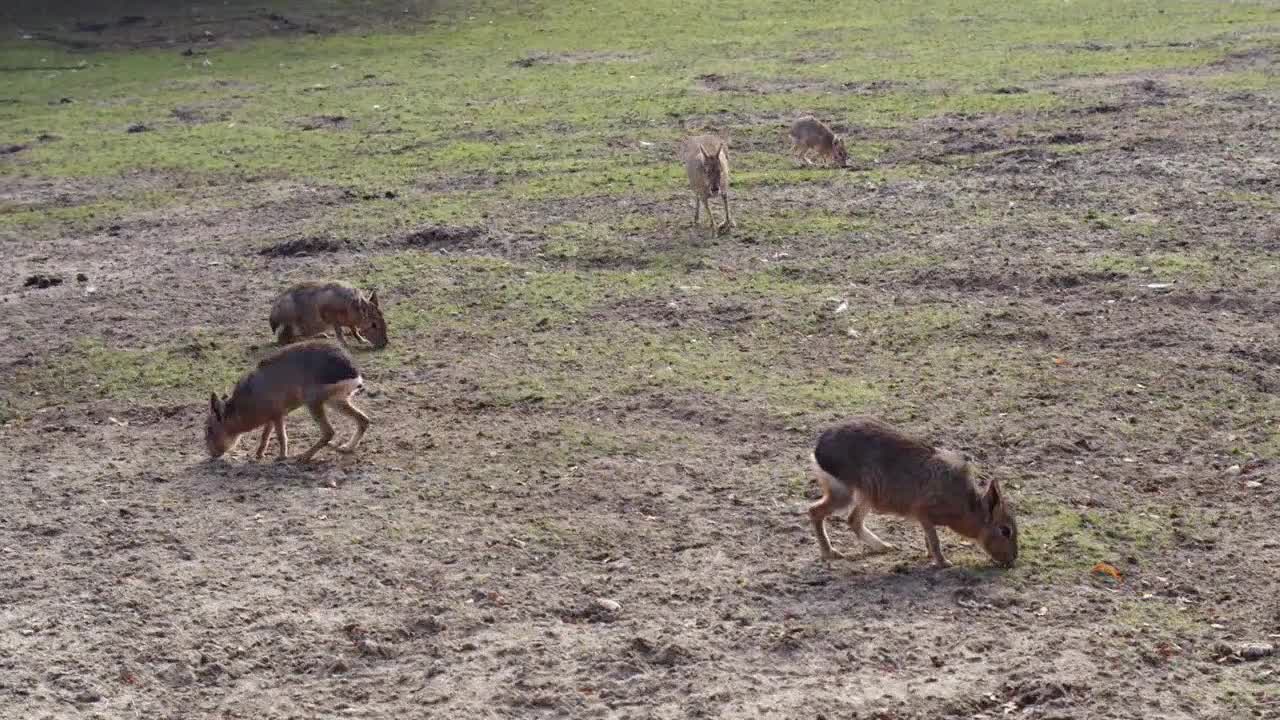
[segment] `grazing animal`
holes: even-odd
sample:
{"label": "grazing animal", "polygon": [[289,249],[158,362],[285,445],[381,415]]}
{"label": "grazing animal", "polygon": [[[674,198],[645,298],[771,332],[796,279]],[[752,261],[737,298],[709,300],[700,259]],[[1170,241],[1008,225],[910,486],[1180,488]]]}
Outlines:
{"label": "grazing animal", "polygon": [[[701,209],[705,206],[712,234],[726,230],[734,225],[730,212],[728,196],[729,180],[729,168],[726,142],[713,135],[701,135],[685,139],[680,145],[680,158],[684,164],[690,185],[695,197],[694,225],[698,225]],[[717,224],[708,201],[718,195],[722,198],[725,212],[724,224]]]}
{"label": "grazing animal", "polygon": [[824,496],[808,510],[823,560],[844,557],[831,547],[823,521],[835,512],[851,507],[848,524],[874,553],[893,549],[865,527],[864,520],[868,512],[888,513],[916,519],[924,530],[929,554],[939,568],[951,565],[942,554],[936,526],[945,526],[966,537],[975,539],[996,562],[1011,567],[1018,554],[1017,524],[997,482],[993,479],[983,494],[977,490],[967,462],[955,453],[930,446],[879,421],[868,418],[857,418],[821,433],[812,456],[813,469]]}
{"label": "grazing animal", "polygon": [[363,380],[352,359],[343,348],[327,340],[312,340],[280,348],[265,358],[238,382],[230,396],[211,395],[205,430],[205,442],[210,457],[218,458],[234,446],[241,435],[261,427],[263,431],[254,457],[262,457],[273,430],[277,438],[280,459],[287,458],[288,442],[285,426],[285,415],[305,404],[322,432],[321,439],[297,459],[305,463],[333,439],[335,432],[326,417],[326,407],[330,407],[353,419],[358,428],[348,443],[334,448],[347,454],[355,450],[370,425],[370,419],[350,402],[350,398],[363,387]]}
{"label": "grazing animal", "polygon": [[342,332],[343,327],[350,328],[355,337],[378,348],[384,348],[388,343],[387,326],[381,311],[376,290],[366,297],[350,284],[337,281],[320,282],[308,281],[294,286],[279,296],[274,303],[269,318],[270,326],[279,343],[283,345],[323,333],[327,328],[332,328],[338,342],[344,346],[347,344]]}
{"label": "grazing animal", "polygon": [[848,156],[844,141],[826,125],[812,116],[806,116],[795,121],[789,131],[792,142],[791,152],[806,163],[812,164],[808,157],[809,153],[816,151],[820,156],[824,156],[841,167],[847,167]]}

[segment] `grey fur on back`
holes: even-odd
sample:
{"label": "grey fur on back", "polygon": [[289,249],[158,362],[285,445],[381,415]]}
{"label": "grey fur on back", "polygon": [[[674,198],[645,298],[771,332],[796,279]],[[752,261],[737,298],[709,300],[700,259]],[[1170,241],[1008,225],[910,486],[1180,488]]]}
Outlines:
{"label": "grey fur on back", "polygon": [[360,378],[360,373],[350,355],[335,343],[325,340],[311,340],[283,347],[264,357],[255,368],[238,382],[227,402],[228,413],[244,412],[277,396],[286,389],[298,389],[300,396],[308,395],[308,390],[322,388],[348,380]]}
{"label": "grey fur on back", "polygon": [[864,495],[877,509],[909,516],[922,503],[939,493],[976,499],[963,460],[953,453],[939,450],[918,439],[907,436],[889,425],[871,418],[856,418],[843,425],[829,429],[820,435],[814,451],[814,458],[819,467],[854,492]]}
{"label": "grey fur on back", "polygon": [[349,304],[355,309],[363,299],[358,289],[348,283],[340,281],[303,281],[291,287],[279,296],[274,303],[269,318],[271,330],[276,331],[283,325],[296,325],[303,330],[301,334],[305,336],[323,330],[327,325],[319,314],[323,301],[331,297]]}
{"label": "grey fur on back", "polygon": [[302,338],[313,337],[331,329],[340,344],[347,345],[341,329],[349,328],[356,337],[369,342],[376,348],[386,347],[387,343],[387,326],[379,305],[376,290],[367,296],[350,284],[339,281],[306,281],[292,287],[277,297],[273,304],[269,318],[270,328],[282,345]]}
{"label": "grey fur on back", "polygon": [[805,116],[795,121],[791,127],[790,134],[796,141],[806,145],[813,146],[831,147],[835,138],[834,132],[826,125],[812,116]]}

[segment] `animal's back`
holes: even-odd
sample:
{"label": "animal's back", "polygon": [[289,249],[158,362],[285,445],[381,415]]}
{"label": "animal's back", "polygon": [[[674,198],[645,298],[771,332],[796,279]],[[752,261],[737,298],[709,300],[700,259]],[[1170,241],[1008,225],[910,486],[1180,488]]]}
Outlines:
{"label": "animal's back", "polygon": [[843,479],[846,475],[872,465],[886,468],[909,462],[920,462],[935,453],[933,448],[919,440],[908,436],[887,424],[873,418],[859,417],[837,427],[830,428],[820,435],[815,451],[815,459],[823,470],[832,476]]}
{"label": "animal's back", "polygon": [[233,391],[227,406],[247,415],[271,415],[287,413],[319,396],[324,388],[346,382],[360,382],[361,375],[350,355],[338,345],[326,340],[312,340],[280,348],[263,358],[255,369],[242,378]]}
{"label": "animal's back", "polygon": [[826,146],[832,144],[835,134],[822,122],[811,116],[806,116],[795,121],[790,130],[790,135],[796,142],[809,146]]}
{"label": "animal's back", "polygon": [[267,355],[258,363],[258,370],[273,378],[292,379],[299,383],[327,385],[361,377],[354,361],[346,350],[329,340],[311,340],[279,349]]}
{"label": "animal's back", "polygon": [[878,510],[913,516],[919,509],[931,503],[934,496],[948,490],[943,486],[951,482],[949,473],[944,473],[935,448],[920,440],[909,436],[882,422],[871,418],[856,418],[845,424],[828,430],[820,436],[814,452],[814,459],[821,470],[862,495]]}
{"label": "animal's back", "polygon": [[325,318],[329,313],[356,307],[360,299],[358,291],[350,284],[339,281],[305,281],[295,285],[280,295],[274,304],[269,319],[273,331],[286,324],[299,326],[295,329],[305,336],[320,331],[326,323]]}

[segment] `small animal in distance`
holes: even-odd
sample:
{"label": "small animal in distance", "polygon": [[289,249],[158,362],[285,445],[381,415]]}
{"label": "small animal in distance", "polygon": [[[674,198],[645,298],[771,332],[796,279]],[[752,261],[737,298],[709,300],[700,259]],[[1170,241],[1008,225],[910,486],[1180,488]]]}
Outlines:
{"label": "small animal in distance", "polygon": [[320,334],[331,328],[338,342],[346,347],[343,328],[349,328],[356,338],[377,348],[384,348],[388,343],[388,329],[380,307],[376,290],[366,296],[350,284],[338,281],[306,281],[293,286],[277,297],[270,312],[269,324],[279,343],[283,345]]}
{"label": "small animal in distance", "polygon": [[832,131],[826,124],[811,116],[806,116],[794,121],[789,132],[792,141],[791,152],[801,160],[811,165],[809,154],[814,152],[829,159],[832,163],[841,167],[848,167],[848,154],[843,139]]}
{"label": "small animal in distance", "polygon": [[[701,209],[705,207],[710,228],[713,234],[725,231],[734,226],[729,206],[728,192],[730,179],[727,145],[722,139],[714,135],[699,135],[683,140],[680,147],[680,158],[685,167],[690,187],[694,194],[695,206],[694,225],[698,225]],[[717,224],[708,201],[717,196],[722,198],[725,215],[724,223]]]}

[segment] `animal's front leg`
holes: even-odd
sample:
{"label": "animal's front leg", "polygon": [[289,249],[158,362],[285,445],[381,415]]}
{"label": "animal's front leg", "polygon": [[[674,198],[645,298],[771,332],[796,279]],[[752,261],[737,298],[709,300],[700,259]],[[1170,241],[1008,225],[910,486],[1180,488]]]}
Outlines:
{"label": "animal's front leg", "polygon": [[359,332],[358,328],[354,327],[350,328],[352,335],[360,341],[367,344],[372,344]]}
{"label": "animal's front leg", "polygon": [[721,230],[726,230],[734,226],[729,207],[729,203],[726,191],[721,193],[726,218],[724,223],[721,227]]}
{"label": "animal's front leg", "polygon": [[273,430],[273,425],[268,423],[263,426],[263,431],[255,452],[255,458],[260,459],[263,457],[265,450]]}
{"label": "animal's front leg", "polygon": [[926,538],[927,547],[936,567],[941,568],[951,567],[951,563],[943,556],[940,545],[940,541],[937,534],[936,527],[931,523],[921,521]]}

